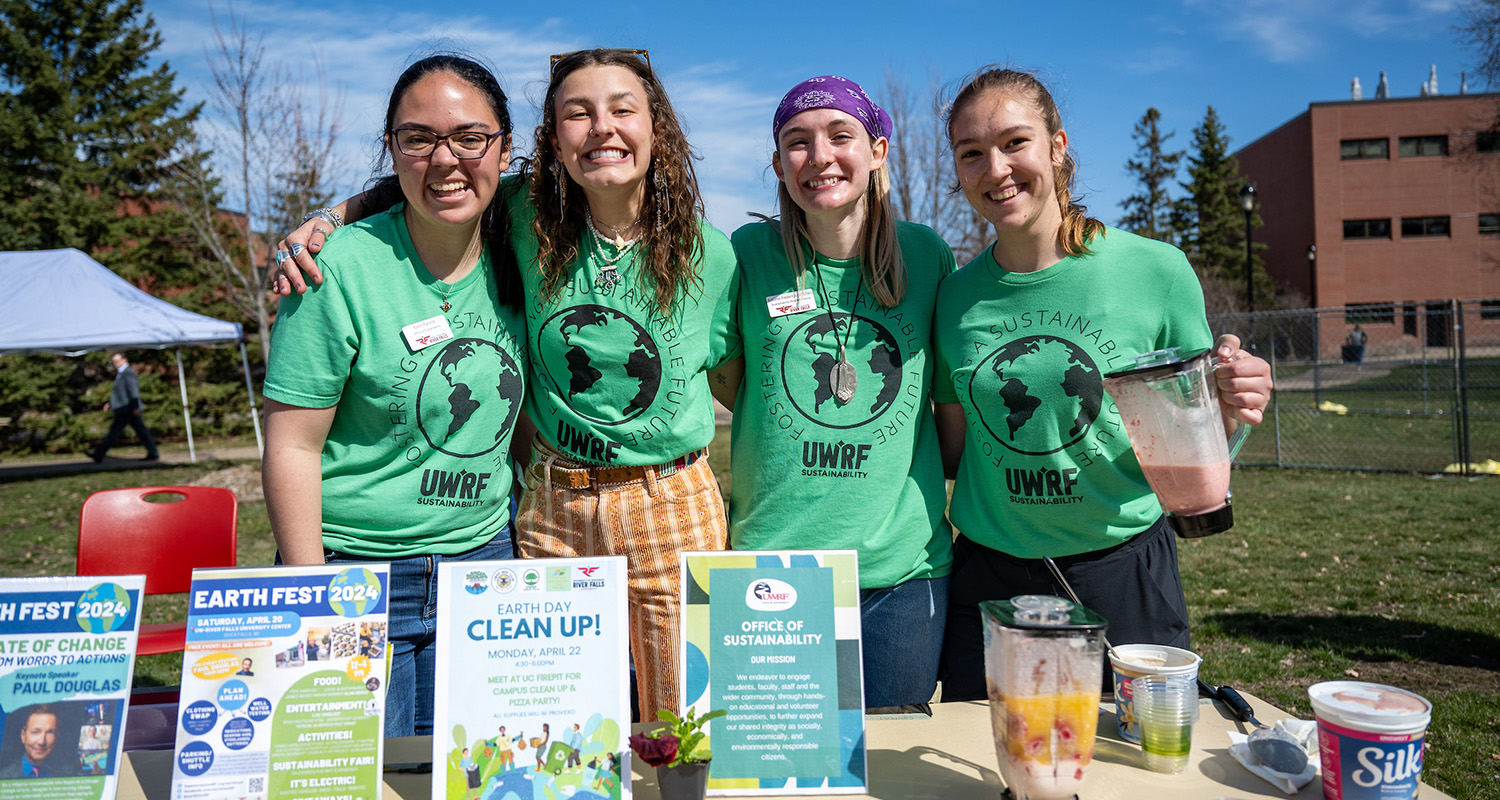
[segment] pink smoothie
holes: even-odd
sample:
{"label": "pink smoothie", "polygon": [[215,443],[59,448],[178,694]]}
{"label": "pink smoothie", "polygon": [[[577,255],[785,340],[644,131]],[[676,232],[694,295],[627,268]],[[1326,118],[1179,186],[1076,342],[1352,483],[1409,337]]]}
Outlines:
{"label": "pink smoothie", "polygon": [[1187,515],[1202,514],[1225,506],[1230,480],[1230,465],[1227,460],[1216,464],[1206,465],[1161,465],[1141,464],[1143,473],[1165,510],[1178,514]]}

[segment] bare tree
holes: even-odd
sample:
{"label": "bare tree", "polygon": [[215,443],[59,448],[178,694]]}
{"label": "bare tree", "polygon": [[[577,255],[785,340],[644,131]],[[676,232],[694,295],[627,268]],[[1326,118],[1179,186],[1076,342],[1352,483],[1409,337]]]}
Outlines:
{"label": "bare tree", "polygon": [[[267,61],[263,34],[251,34],[244,19],[229,12],[223,25],[212,7],[215,38],[205,50],[212,78],[208,105],[212,123],[172,146],[186,156],[165,189],[188,223],[201,254],[197,264],[209,282],[256,326],[262,354],[268,351],[272,296],[267,292],[276,242],[312,209],[327,204],[332,197],[332,176],[342,169],[334,148],[341,131],[338,110],[342,97],[329,91],[321,65],[316,68],[316,103],[306,104],[296,75],[280,64]],[[226,182],[210,165],[215,159],[229,176]],[[240,204],[240,211],[225,210],[225,202]]]}
{"label": "bare tree", "polygon": [[944,120],[946,109],[943,103],[941,81],[937,74],[930,74],[925,97],[913,90],[907,80],[888,68],[884,83],[884,106],[891,115],[895,130],[887,163],[891,173],[893,199],[898,217],[932,227],[952,248],[958,264],[962,265],[980,253],[992,239],[990,226],[972,207],[957,188]]}

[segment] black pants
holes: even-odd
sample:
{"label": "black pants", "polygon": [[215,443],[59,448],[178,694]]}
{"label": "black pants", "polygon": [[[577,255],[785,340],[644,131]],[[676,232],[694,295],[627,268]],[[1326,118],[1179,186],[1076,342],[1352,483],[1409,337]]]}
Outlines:
{"label": "black pants", "polygon": [[93,458],[97,460],[102,459],[108,449],[117,442],[127,425],[135,431],[150,458],[158,458],[158,452],[150,433],[144,423],[143,418],[135,413],[133,409],[113,410],[113,420],[108,432],[93,451]]}
{"label": "black pants", "polygon": [[[1084,605],[1104,617],[1109,624],[1106,634],[1112,644],[1149,643],[1189,649],[1188,615],[1180,578],[1175,538],[1164,516],[1149,529],[1119,545],[1097,551],[1054,559]],[[978,603],[1028,594],[1067,595],[1042,560],[1017,558],[983,546],[961,536],[956,541],[949,590],[950,599],[941,670],[942,701],[978,700],[986,697],[982,623]],[[1112,675],[1107,659],[1104,666],[1103,687],[1111,687]]]}

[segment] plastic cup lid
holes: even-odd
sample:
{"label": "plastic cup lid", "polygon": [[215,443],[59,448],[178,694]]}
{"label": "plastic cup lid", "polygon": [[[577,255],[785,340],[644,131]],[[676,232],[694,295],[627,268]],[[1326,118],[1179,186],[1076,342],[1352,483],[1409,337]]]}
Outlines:
{"label": "plastic cup lid", "polygon": [[1407,690],[1387,685],[1353,681],[1329,681],[1315,684],[1308,689],[1309,697],[1318,715],[1334,723],[1343,723],[1353,727],[1367,727],[1383,730],[1392,730],[1424,727],[1430,722],[1432,705],[1426,698]]}

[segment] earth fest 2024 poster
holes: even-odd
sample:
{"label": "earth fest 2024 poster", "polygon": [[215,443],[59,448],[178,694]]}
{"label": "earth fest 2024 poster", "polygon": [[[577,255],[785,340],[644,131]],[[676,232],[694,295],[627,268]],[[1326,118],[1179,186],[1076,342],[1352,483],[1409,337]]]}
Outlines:
{"label": "earth fest 2024 poster", "polygon": [[444,563],[439,566],[437,679],[435,693],[432,797],[453,800],[553,800],[560,798],[618,800],[630,798],[628,640],[625,557],[609,557]]}
{"label": "earth fest 2024 poster", "polygon": [[710,723],[712,757],[709,778],[710,795],[849,794],[866,791],[866,772],[857,552],[851,551],[683,553],[683,703],[701,713],[724,708],[728,715]]}
{"label": "earth fest 2024 poster", "polygon": [[351,800],[381,796],[383,714],[389,663],[387,643],[389,564],[375,563],[195,571],[189,601],[187,644],[184,654],[172,788],[173,800],[204,800],[276,797],[280,800]]}
{"label": "earth fest 2024 poster", "polygon": [[125,719],[132,680],[144,576],[0,579],[0,746],[0,799],[97,800],[116,795]]}

